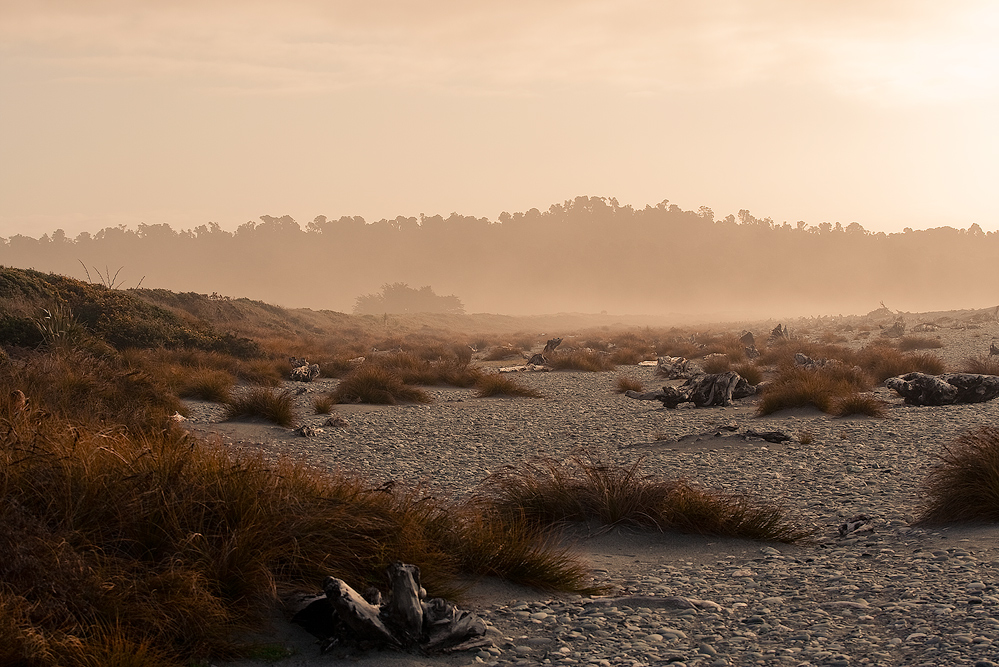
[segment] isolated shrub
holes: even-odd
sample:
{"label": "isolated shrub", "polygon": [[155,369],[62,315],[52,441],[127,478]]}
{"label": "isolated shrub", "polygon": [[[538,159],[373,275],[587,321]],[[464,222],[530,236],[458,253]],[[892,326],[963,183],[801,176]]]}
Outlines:
{"label": "isolated shrub", "polygon": [[856,392],[870,390],[872,383],[869,377],[854,367],[843,364],[831,364],[818,368],[808,368],[791,365],[781,367],[776,378],[764,387],[756,412],[762,416],[781,410],[800,407],[813,406],[824,412],[831,412],[837,399],[845,398]]}
{"label": "isolated shrub", "polygon": [[495,373],[483,374],[476,384],[477,393],[477,397],[507,396],[515,396],[539,398],[543,396],[535,390],[524,386],[518,383],[506,374]]}
{"label": "isolated shrub", "polygon": [[595,520],[611,525],[624,523],[663,531],[669,530],[755,539],[794,542],[807,537],[812,531],[799,527],[789,520],[783,508],[773,503],[755,501],[747,496],[709,491],[695,486],[683,479],[666,480],[640,474],[640,461],[628,466],[615,466],[575,457],[565,462],[542,458],[491,475],[482,485],[480,502],[501,516],[520,519],[537,526],[556,526],[562,523]]}
{"label": "isolated shrub", "polygon": [[616,389],[617,393],[624,393],[628,391],[633,391],[640,392],[644,391],[643,383],[637,379],[624,376],[619,376],[616,381]]}
{"label": "isolated shrub", "polygon": [[571,370],[593,372],[599,372],[612,370],[614,365],[609,356],[593,350],[572,350],[563,352],[557,351],[552,354],[548,364],[557,370]]}
{"label": "isolated shrub", "polygon": [[247,417],[261,417],[285,427],[290,427],[294,419],[293,396],[290,391],[275,391],[268,388],[259,387],[251,389],[242,395],[236,397],[227,405],[226,414],[228,420]]}
{"label": "isolated shrub", "polygon": [[328,394],[317,396],[313,401],[313,407],[317,415],[318,414],[330,414],[332,411],[335,404],[333,398]]}
{"label": "isolated shrub", "polygon": [[405,384],[398,374],[382,366],[365,363],[343,378],[331,393],[332,400],[336,403],[361,403],[394,405],[400,402],[428,403],[431,399],[425,392]]}
{"label": "isolated shrub", "polygon": [[982,427],[963,434],[944,447],[943,452],[937,456],[939,462],[928,474],[921,485],[924,493],[923,506],[917,524],[939,524],[976,521],[999,522],[999,429],[992,427]]}
{"label": "isolated shrub", "polygon": [[938,349],[944,346],[943,342],[938,338],[934,338],[919,336],[904,336],[897,341],[897,348],[902,352],[924,349]]}
{"label": "isolated shrub", "polygon": [[999,356],[980,356],[976,357],[967,358],[964,363],[963,372],[988,375],[999,375]]}
{"label": "isolated shrub", "polygon": [[751,362],[745,362],[732,365],[730,369],[737,373],[746,380],[749,384],[754,386],[763,381],[763,372],[758,366]]}
{"label": "isolated shrub", "polygon": [[200,368],[184,374],[178,392],[181,397],[225,403],[231,399],[231,392],[236,380],[227,371],[204,368]]}
{"label": "isolated shrub", "polygon": [[490,349],[483,358],[486,361],[497,361],[517,358],[521,358],[523,355],[523,351],[512,346],[498,346],[490,348]]}
{"label": "isolated shrub", "polygon": [[732,362],[728,357],[722,354],[714,354],[703,359],[701,363],[702,369],[705,373],[713,374],[724,373],[731,370]]}
{"label": "isolated shrub", "polygon": [[832,413],[838,416],[843,417],[859,414],[874,417],[884,417],[886,413],[886,403],[872,395],[868,393],[855,393],[838,399],[833,402]]}
{"label": "isolated shrub", "polygon": [[651,357],[651,353],[647,350],[647,346],[642,347],[617,347],[610,352],[610,360],[613,365],[637,365],[638,363]]}

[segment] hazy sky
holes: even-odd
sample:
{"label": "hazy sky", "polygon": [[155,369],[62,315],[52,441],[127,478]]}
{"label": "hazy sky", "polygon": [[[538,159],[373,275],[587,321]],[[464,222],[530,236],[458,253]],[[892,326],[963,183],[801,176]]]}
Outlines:
{"label": "hazy sky", "polygon": [[548,205],[581,195],[608,196],[639,208],[667,199],[687,210],[709,205],[719,218],[743,208],[780,222],[858,222],[870,230],[890,231],[946,225],[999,230],[999,2],[962,0],[719,0],[374,1],[0,0],[0,236],[166,222],[179,229],[214,221],[229,229],[259,216],[289,214],[304,223],[318,215],[386,217],[458,213],[486,217]]}

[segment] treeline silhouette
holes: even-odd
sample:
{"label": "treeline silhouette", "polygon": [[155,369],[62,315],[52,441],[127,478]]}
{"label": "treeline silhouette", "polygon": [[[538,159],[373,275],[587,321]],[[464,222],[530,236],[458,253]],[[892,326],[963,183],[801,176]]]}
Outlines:
{"label": "treeline silhouette", "polygon": [[637,210],[612,198],[581,197],[541,210],[501,214],[497,221],[460,215],[404,217],[368,223],[361,217],[317,218],[303,226],[290,217],[262,216],[229,232],[212,223],[177,232],[166,224],[110,227],[70,239],[60,230],[37,239],[17,235],[0,242],[0,264],[55,272],[87,280],[85,266],[95,281],[120,269],[115,286],[159,288],[253,298],[284,306],[351,311],[360,297],[397,283],[430,287],[438,294],[456,294],[468,312],[523,314],[568,312],[666,314],[674,313],[755,317],[868,312],[882,301],[892,308],[909,311],[985,307],[998,303],[999,233],[985,233],[975,224],[965,230],[946,227],[893,234],[871,233],[858,224],[779,224],[745,210],[718,220],[706,206],[689,212],[667,202]]}

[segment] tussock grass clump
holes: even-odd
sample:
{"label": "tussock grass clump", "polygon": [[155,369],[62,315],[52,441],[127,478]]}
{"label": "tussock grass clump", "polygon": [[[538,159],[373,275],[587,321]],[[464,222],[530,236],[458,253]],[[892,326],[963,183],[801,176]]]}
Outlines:
{"label": "tussock grass clump", "polygon": [[811,369],[790,365],[786,365],[780,368],[777,377],[765,387],[757,408],[758,415],[766,415],[781,410],[800,407],[813,406],[824,412],[832,412],[836,400],[848,397],[859,391],[869,391],[872,387],[872,382],[869,376],[855,368],[844,364],[832,364],[819,368]]}
{"label": "tussock grass clump", "polygon": [[502,396],[514,396],[538,398],[544,397],[540,393],[533,389],[523,386],[507,375],[498,373],[483,374],[476,384],[477,396],[481,398],[485,397]]}
{"label": "tussock grass clump", "polygon": [[874,377],[877,382],[882,382],[888,378],[906,374],[912,372],[920,372],[932,375],[937,375],[945,372],[945,367],[943,361],[932,353],[904,353],[884,345],[870,345],[857,352],[857,363]]}
{"label": "tussock grass clump", "polygon": [[330,395],[334,403],[360,403],[394,405],[400,402],[427,403],[431,400],[427,394],[419,389],[406,384],[398,374],[380,365],[363,364],[344,377]]}
{"label": "tussock grass clump", "polygon": [[395,374],[406,384],[429,386],[446,385],[461,387],[470,387],[475,385],[482,376],[481,369],[469,365],[469,361],[455,356],[443,356],[431,359],[426,359],[414,353],[402,352],[373,358],[369,364],[383,368]]}
{"label": "tussock grass clump", "polygon": [[731,369],[737,373],[747,381],[751,385],[757,385],[763,381],[763,371],[757,366],[751,362],[743,362],[743,363],[731,365]]}
{"label": "tussock grass clump", "polygon": [[557,351],[550,356],[549,363],[555,370],[571,370],[591,372],[600,372],[612,370],[615,365],[610,356],[597,351],[584,349],[580,350]]}
{"label": "tussock grass clump", "polygon": [[548,459],[539,459],[491,476],[484,483],[479,501],[501,516],[523,520],[532,525],[548,527],[570,522],[597,520],[609,525],[627,524],[664,531],[668,530],[754,539],[793,542],[806,538],[812,532],[794,524],[780,505],[755,501],[747,496],[709,491],[695,486],[684,479],[667,480],[640,474],[640,461],[628,466],[614,466],[575,457],[565,462]]}
{"label": "tussock grass clump", "polygon": [[839,399],[833,402],[833,414],[841,417],[845,417],[859,414],[874,417],[885,417],[887,410],[887,406],[885,402],[868,393],[855,393]]}
{"label": "tussock grass clump", "polygon": [[632,391],[641,392],[645,390],[642,382],[636,379],[625,376],[619,376],[616,381],[616,393],[623,393],[627,391]]}
{"label": "tussock grass clump", "polygon": [[269,462],[260,453],[233,452],[170,428],[135,437],[122,429],[98,428],[64,420],[42,410],[15,410],[6,401],[0,406],[0,507],[0,655],[0,663],[52,667],[63,665],[147,665],[173,667],[236,657],[242,651],[237,639],[261,625],[278,592],[311,588],[329,574],[359,587],[384,584],[384,568],[395,559],[418,565],[430,595],[455,596],[458,575],[492,574],[522,583],[575,592],[589,592],[585,567],[546,533],[519,520],[510,520],[472,504],[454,506],[415,490],[371,486],[357,477],[320,472],[289,461]]}
{"label": "tussock grass clump", "polygon": [[517,358],[521,358],[523,355],[523,351],[512,346],[497,346],[491,348],[485,355],[483,358],[486,361],[497,361]]}
{"label": "tussock grass clump", "polygon": [[901,352],[926,349],[938,349],[944,347],[944,343],[938,338],[934,338],[922,336],[904,336],[897,341],[897,347]]}
{"label": "tussock grass clump", "polygon": [[285,427],[290,427],[294,419],[293,398],[292,393],[288,391],[280,391],[276,392],[268,388],[258,387],[236,397],[227,405],[226,418],[230,420],[246,417],[261,417]]}
{"label": "tussock grass clump", "polygon": [[726,356],[722,354],[714,354],[707,357],[701,362],[702,370],[706,373],[713,374],[724,373],[732,369],[732,361]]}
{"label": "tussock grass clump", "polygon": [[335,403],[332,397],[328,393],[315,398],[313,401],[313,407],[316,414],[331,414]]}
{"label": "tussock grass clump", "polygon": [[943,452],[936,457],[940,460],[923,481],[922,488],[925,494],[922,510],[917,520],[917,524],[939,524],[980,521],[989,522],[999,522],[999,427],[982,427],[961,435],[944,447]]}
{"label": "tussock grass clump", "polygon": [[980,356],[966,359],[964,363],[963,372],[988,375],[999,375],[999,356]]}
{"label": "tussock grass clump", "polygon": [[641,361],[653,358],[653,354],[649,351],[648,346],[636,347],[618,347],[612,350],[610,354],[610,359],[613,365],[636,365]]}
{"label": "tussock grass clump", "polygon": [[183,375],[178,391],[178,395],[183,398],[188,398],[225,403],[230,401],[232,389],[235,383],[233,376],[228,371],[206,368],[200,368]]}

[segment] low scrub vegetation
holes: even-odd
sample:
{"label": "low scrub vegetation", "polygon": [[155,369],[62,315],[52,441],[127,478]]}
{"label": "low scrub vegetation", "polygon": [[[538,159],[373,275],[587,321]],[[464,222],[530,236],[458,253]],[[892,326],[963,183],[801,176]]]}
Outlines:
{"label": "low scrub vegetation", "polygon": [[233,399],[226,407],[226,418],[230,420],[251,417],[260,417],[285,427],[290,427],[294,419],[293,395],[288,391],[277,391],[267,388],[259,387],[251,389]]}
{"label": "low scrub vegetation", "polygon": [[[236,657],[247,649],[238,639],[261,625],[278,592],[313,588],[327,575],[343,578],[357,588],[384,585],[384,568],[395,559],[418,565],[430,595],[455,596],[459,577],[492,575],[535,586],[584,593],[597,591],[587,584],[588,571],[550,532],[475,504],[453,505],[410,489],[374,487],[349,474],[326,474],[296,463],[266,461],[263,456],[225,450],[166,425],[167,401],[138,414],[113,401],[96,402],[97,414],[109,419],[117,414],[135,420],[130,430],[94,420],[86,400],[56,411],[58,394],[45,388],[65,374],[66,363],[31,357],[21,369],[9,364],[0,369],[5,385],[23,387],[28,396],[27,408],[5,395],[0,399],[0,575],[0,663],[46,667],[61,665],[156,665],[174,667]],[[96,392],[137,378],[126,370],[101,366]],[[80,358],[68,366],[81,369]]]}
{"label": "low scrub vegetation", "polygon": [[644,391],[644,386],[642,382],[637,379],[624,376],[619,376],[617,379],[615,384],[617,393],[623,393],[627,391],[633,391],[640,392]]}
{"label": "low scrub vegetation", "polygon": [[363,364],[342,379],[330,395],[334,403],[359,403],[393,405],[403,402],[427,403],[431,400],[428,394],[417,388],[407,385],[398,374],[380,365]]}
{"label": "low scrub vegetation", "polygon": [[862,415],[874,417],[885,417],[887,410],[887,404],[883,401],[868,393],[854,393],[838,399],[833,402],[832,413],[838,416],[843,417],[855,415]]}
{"label": "low scrub vegetation", "polygon": [[904,336],[897,341],[897,348],[901,351],[909,351],[927,349],[938,349],[944,347],[943,342],[938,338],[934,338],[922,336]]}
{"label": "low scrub vegetation", "polygon": [[551,527],[566,523],[596,520],[609,525],[626,524],[663,531],[674,530],[682,532],[788,542],[800,541],[813,532],[795,524],[776,503],[756,501],[748,496],[705,490],[684,479],[662,479],[641,474],[640,461],[628,466],[616,466],[581,458],[573,458],[566,462],[549,459],[540,459],[493,475],[484,482],[479,502],[491,512],[541,527]]}
{"label": "low scrub vegetation", "polygon": [[966,359],[963,368],[963,372],[988,375],[999,375],[999,356],[980,356]]}
{"label": "low scrub vegetation", "polygon": [[518,383],[512,378],[505,374],[495,373],[483,374],[476,384],[477,396],[482,397],[505,396],[541,398],[541,394],[535,390],[524,386]]}
{"label": "low scrub vegetation", "polygon": [[917,522],[921,524],[942,524],[958,522],[999,522],[999,427],[982,427],[959,436],[944,448],[943,452],[938,455],[938,463],[925,478],[923,485],[925,502]]}
{"label": "low scrub vegetation", "polygon": [[578,350],[557,351],[551,355],[549,363],[555,370],[568,370],[594,372],[612,371],[615,365],[608,354],[589,349],[577,349]]}
{"label": "low scrub vegetation", "polygon": [[836,402],[851,396],[858,392],[869,391],[873,385],[871,378],[857,368],[843,364],[830,364],[822,367],[811,369],[793,365],[785,365],[779,369],[777,377],[765,386],[757,408],[757,413],[762,416],[786,409],[812,406],[824,412],[832,412]]}

